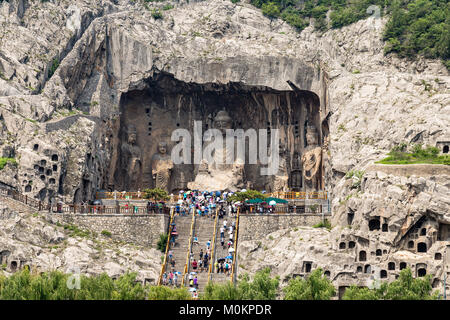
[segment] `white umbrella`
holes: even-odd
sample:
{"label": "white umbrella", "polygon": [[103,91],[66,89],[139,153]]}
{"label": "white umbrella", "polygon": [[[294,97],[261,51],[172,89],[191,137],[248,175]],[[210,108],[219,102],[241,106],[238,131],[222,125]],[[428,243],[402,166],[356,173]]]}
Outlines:
{"label": "white umbrella", "polygon": [[246,189],[242,189],[241,192],[246,192],[247,190]]}
{"label": "white umbrella", "polygon": [[184,201],[180,199],[179,201],[178,199],[178,204],[182,204],[183,202]]}
{"label": "white umbrella", "polygon": [[273,206],[276,205],[276,201],[273,200],[269,202],[269,205]]}

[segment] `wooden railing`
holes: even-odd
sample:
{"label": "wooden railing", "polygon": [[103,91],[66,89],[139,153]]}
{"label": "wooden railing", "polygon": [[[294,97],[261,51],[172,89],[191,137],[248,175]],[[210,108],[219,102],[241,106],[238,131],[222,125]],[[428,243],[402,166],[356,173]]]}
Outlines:
{"label": "wooden railing", "polygon": [[11,198],[22,203],[23,203],[40,211],[47,210],[51,210],[51,206],[49,203],[34,199],[15,190],[2,187],[0,187],[0,195]]}
{"label": "wooden railing", "polygon": [[165,252],[164,256],[164,260],[162,266],[158,282],[159,287],[161,284],[163,275],[166,269],[167,257],[170,245],[170,241],[173,227],[172,225],[174,217],[174,208],[172,208],[171,211],[169,226],[168,235]]}
{"label": "wooden railing", "polygon": [[217,234],[217,230],[218,214],[218,208],[216,208],[214,224],[213,239],[212,248],[211,253],[209,266],[208,273],[207,281],[208,283],[211,279],[211,275],[213,266],[215,259],[215,250]]}
{"label": "wooden railing", "polygon": [[192,208],[192,217],[191,228],[190,232],[189,243],[186,258],[186,263],[184,269],[182,281],[182,286],[184,286],[186,275],[188,273],[190,265],[190,252],[192,251],[192,247],[193,233],[195,222],[196,217],[195,208]]}

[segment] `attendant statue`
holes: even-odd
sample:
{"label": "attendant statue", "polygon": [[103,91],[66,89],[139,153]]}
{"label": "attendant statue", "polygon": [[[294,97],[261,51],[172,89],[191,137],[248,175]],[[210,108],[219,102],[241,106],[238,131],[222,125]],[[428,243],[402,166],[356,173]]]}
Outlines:
{"label": "attendant statue", "polygon": [[127,126],[127,142],[122,144],[121,150],[122,152],[122,160],[125,164],[124,168],[127,168],[127,174],[129,178],[129,182],[127,186],[124,186],[128,189],[136,189],[141,173],[142,162],[141,161],[141,151],[139,147],[136,143],[137,141],[137,137],[136,128],[132,125]]}
{"label": "attendant statue", "polygon": [[152,173],[156,188],[159,188],[169,192],[169,186],[171,174],[174,167],[173,161],[172,161],[170,156],[167,151],[167,144],[164,142],[160,142],[158,145],[158,152],[153,155],[152,160]]}
{"label": "attendant statue", "polygon": [[302,156],[303,171],[303,175],[305,182],[306,187],[312,191],[317,191],[321,189],[321,178],[322,172],[321,168],[322,158],[322,148],[318,144],[318,136],[316,128],[314,126],[308,125],[306,135],[307,145]]}

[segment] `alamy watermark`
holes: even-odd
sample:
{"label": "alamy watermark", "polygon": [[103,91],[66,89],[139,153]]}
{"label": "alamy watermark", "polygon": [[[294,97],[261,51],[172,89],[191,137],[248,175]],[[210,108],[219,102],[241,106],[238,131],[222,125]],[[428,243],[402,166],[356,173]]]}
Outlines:
{"label": "alamy watermark", "polygon": [[271,129],[270,134],[268,129],[249,129],[245,131],[242,129],[209,129],[202,133],[202,121],[194,121],[193,134],[193,138],[190,131],[186,129],[177,129],[172,132],[171,141],[178,142],[172,149],[171,154],[171,159],[174,164],[194,164],[199,165],[206,162],[207,164],[230,165],[236,164],[241,165],[246,164],[246,141],[248,141],[248,160],[247,164],[258,164],[266,167],[259,168],[261,175],[277,175],[279,167],[279,152],[280,138],[279,129]]}

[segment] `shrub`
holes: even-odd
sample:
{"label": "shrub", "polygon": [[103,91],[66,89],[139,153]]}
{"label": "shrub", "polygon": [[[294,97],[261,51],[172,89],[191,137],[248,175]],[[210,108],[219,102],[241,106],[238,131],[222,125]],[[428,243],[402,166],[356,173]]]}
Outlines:
{"label": "shrub", "polygon": [[152,13],[151,13],[153,18],[156,20],[161,19],[163,19],[163,16],[160,10],[158,9],[152,9]]}
{"label": "shrub", "polygon": [[153,188],[155,189],[144,189],[144,198],[146,199],[150,199],[158,201],[167,200],[171,199],[170,198],[170,197],[166,191],[162,189],[158,188]]}
{"label": "shrub", "polygon": [[14,166],[16,166],[18,165],[17,161],[13,158],[6,158],[0,157],[0,170],[2,170],[6,165],[8,163]]}
{"label": "shrub", "polygon": [[160,234],[160,238],[157,243],[157,249],[164,253],[165,253],[166,248],[168,239],[168,234],[166,233],[162,233],[164,234]]}
{"label": "shrub", "polygon": [[106,237],[111,237],[112,234],[110,234],[112,233],[106,230],[102,230],[101,233],[103,235],[108,236]]}
{"label": "shrub", "polygon": [[270,18],[275,18],[279,16],[280,16],[280,11],[278,6],[273,2],[268,2],[270,3],[264,4],[262,6],[262,13]]}
{"label": "shrub", "polygon": [[53,58],[52,64],[48,71],[48,78],[51,78],[56,70],[59,66],[59,60],[55,58],[54,60]]}
{"label": "shrub", "polygon": [[326,219],[323,220],[325,221],[322,221],[317,224],[313,225],[314,228],[328,228],[326,229],[331,230],[332,227],[330,222]]}
{"label": "shrub", "polygon": [[330,300],[334,296],[336,292],[334,287],[330,280],[325,276],[323,275],[323,271],[320,267],[311,273],[307,279],[303,279],[298,277],[290,280],[287,287],[286,286],[283,290],[285,294],[284,300]]}
{"label": "shrub", "polygon": [[433,300],[438,298],[438,291],[432,292],[431,275],[426,275],[425,277],[413,278],[412,273],[410,268],[406,268],[401,271],[398,279],[390,283],[383,282],[378,289],[360,288],[356,286],[352,286],[345,291],[343,298],[345,300]]}

